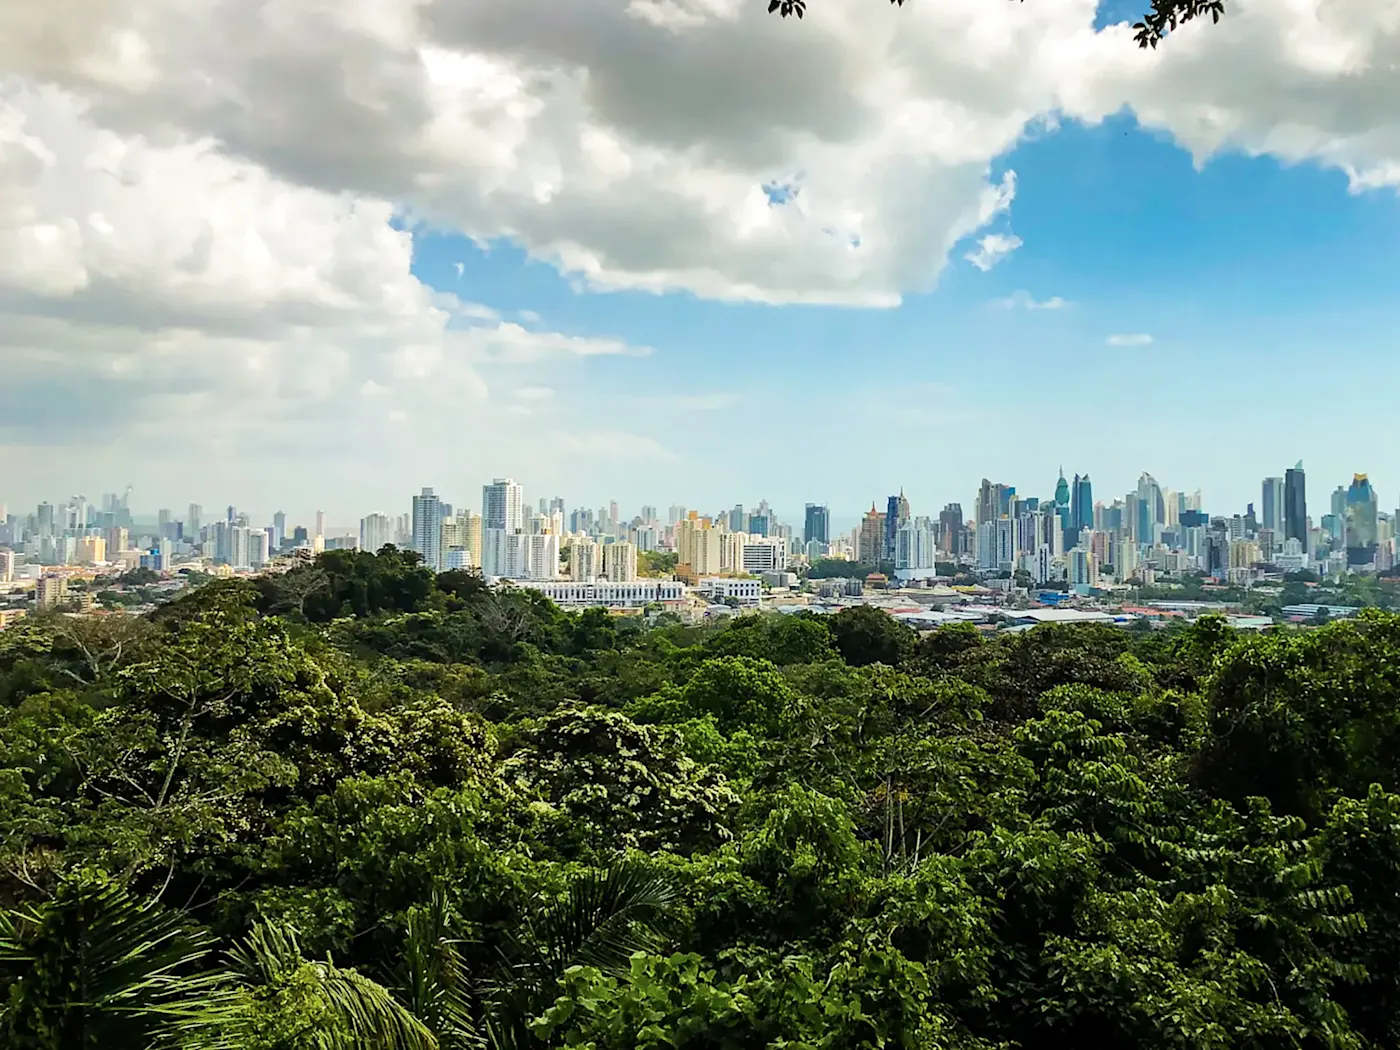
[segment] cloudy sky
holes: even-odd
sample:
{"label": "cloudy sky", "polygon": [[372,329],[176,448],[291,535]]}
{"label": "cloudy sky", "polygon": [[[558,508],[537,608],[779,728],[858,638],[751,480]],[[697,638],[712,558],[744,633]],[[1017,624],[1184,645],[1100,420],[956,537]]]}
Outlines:
{"label": "cloudy sky", "polygon": [[767,499],[791,516],[815,499],[844,517],[902,485],[920,513],[971,498],[981,476],[1048,494],[1058,468],[1090,472],[1102,497],[1127,490],[1143,470],[1227,513],[1258,497],[1258,479],[1304,459],[1315,504],[1355,470],[1370,472],[1386,508],[1400,495],[1393,393],[1400,388],[1400,6],[1375,0],[1233,0],[1222,24],[1186,27],[1153,53],[1136,49],[1126,24],[1146,3],[1084,0],[813,0],[805,21],[768,17],[763,0],[51,0],[0,5],[0,501],[11,508],[134,485],[138,509],[199,503],[351,522],[371,510],[402,512],[419,486],[474,506],[483,480],[511,473],[534,499],[712,507]]}

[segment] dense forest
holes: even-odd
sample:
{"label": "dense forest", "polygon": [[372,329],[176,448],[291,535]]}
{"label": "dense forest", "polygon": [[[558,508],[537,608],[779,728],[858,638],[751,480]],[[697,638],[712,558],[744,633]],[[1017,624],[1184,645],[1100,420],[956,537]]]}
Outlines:
{"label": "dense forest", "polygon": [[988,636],[963,626],[917,635],[877,610],[856,607],[830,617],[755,615],[707,626],[563,611],[525,592],[493,592],[468,573],[430,574],[405,553],[332,552],[282,577],[210,583],[146,616],[33,617],[0,632],[0,1042],[16,1050],[334,1050],[442,1047],[737,1050],[1398,1047],[1400,1030],[1400,618],[1375,610],[1329,626],[1237,637],[1218,617],[1159,632],[1076,625]]}

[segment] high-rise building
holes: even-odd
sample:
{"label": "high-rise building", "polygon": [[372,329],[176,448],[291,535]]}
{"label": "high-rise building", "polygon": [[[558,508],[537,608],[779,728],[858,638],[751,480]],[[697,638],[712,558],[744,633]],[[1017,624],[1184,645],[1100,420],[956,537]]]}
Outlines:
{"label": "high-rise building", "polygon": [[1283,513],[1284,505],[1284,479],[1280,477],[1267,477],[1262,481],[1261,502],[1261,527],[1272,530],[1276,535],[1282,535],[1284,531]]}
{"label": "high-rise building", "polygon": [[359,550],[376,554],[382,547],[392,544],[394,532],[394,524],[392,518],[385,514],[375,513],[362,518],[360,523]]}
{"label": "high-rise building", "polygon": [[1065,535],[1065,547],[1068,551],[1078,545],[1078,538],[1081,531],[1086,528],[1093,529],[1093,506],[1092,485],[1088,474],[1081,476],[1076,474],[1069,491],[1069,517],[1070,523]]}
{"label": "high-rise building", "polygon": [[710,519],[698,517],[694,512],[688,512],[689,516],[676,524],[676,548],[679,565],[688,566],[691,572],[697,576],[712,575],[721,571],[722,548],[720,531],[714,529]]}
{"label": "high-rise building", "polygon": [[607,580],[614,583],[635,581],[637,577],[637,547],[629,542],[619,541],[608,544],[602,548],[603,560],[603,573]]}
{"label": "high-rise building", "polygon": [[424,565],[435,572],[441,571],[442,565],[441,530],[441,502],[431,488],[423,488],[420,495],[412,497],[412,547],[421,557]]}
{"label": "high-rise building", "polygon": [[873,502],[870,511],[863,517],[859,529],[859,537],[857,549],[857,558],[863,564],[873,567],[878,565],[884,556],[885,546],[885,532],[886,514],[877,510]]}
{"label": "high-rise building", "polygon": [[1306,547],[1309,541],[1309,533],[1307,516],[1305,474],[1301,460],[1296,466],[1286,471],[1284,482],[1284,539],[1297,539]]}
{"label": "high-rise building", "polygon": [[325,537],[325,515],[324,511],[318,509],[315,514],[315,536]]}
{"label": "high-rise building", "polygon": [[1054,502],[1057,513],[1061,521],[1062,536],[1068,536],[1071,531],[1071,491],[1061,466],[1059,473],[1054,495]]}
{"label": "high-rise building", "polygon": [[805,508],[803,536],[804,544],[815,542],[827,545],[830,541],[830,529],[829,508],[825,505],[809,504]]}
{"label": "high-rise building", "polygon": [[13,579],[15,556],[13,551],[8,549],[0,549],[0,583],[9,584]]}
{"label": "high-rise building", "polygon": [[937,539],[937,527],[926,515],[906,520],[901,524],[897,533],[894,561],[896,573],[904,578],[920,578],[933,575],[936,568],[938,550]]}
{"label": "high-rise building", "polygon": [[483,498],[482,513],[484,529],[501,529],[511,532],[524,528],[523,495],[521,487],[512,478],[497,478],[490,484],[483,487]]}
{"label": "high-rise building", "polygon": [[883,560],[893,562],[895,558],[896,537],[900,526],[910,518],[910,505],[901,488],[900,494],[888,496],[885,523],[885,542]]}
{"label": "high-rise building", "polygon": [[274,513],[271,538],[273,548],[279,550],[283,547],[287,538],[286,527],[286,514],[280,510]]}
{"label": "high-rise building", "polygon": [[1378,540],[1378,500],[1366,474],[1356,474],[1345,496],[1346,544],[1348,566],[1368,565],[1374,562]]}
{"label": "high-rise building", "polygon": [[962,509],[960,503],[948,503],[939,516],[939,547],[945,554],[960,555],[967,553],[965,528]]}
{"label": "high-rise building", "polygon": [[575,582],[594,582],[602,572],[600,545],[590,538],[577,538],[572,541],[569,548],[570,562],[570,578]]}

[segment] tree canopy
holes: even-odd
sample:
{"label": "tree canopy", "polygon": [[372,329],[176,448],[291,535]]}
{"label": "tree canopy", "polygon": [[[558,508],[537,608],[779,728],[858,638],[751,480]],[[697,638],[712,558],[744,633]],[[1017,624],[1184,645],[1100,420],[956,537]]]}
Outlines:
{"label": "tree canopy", "polygon": [[0,1045],[21,1050],[563,1050],[865,1050],[1391,1049],[1400,1035],[1400,616],[1373,609],[1350,621],[1240,635],[1216,616],[1148,633],[1082,624],[987,635],[965,624],[918,634],[868,607],[829,617],[744,614],[714,625],[566,612],[525,591],[491,591],[471,574],[427,572],[414,557],[388,548],[376,555],[330,552],[284,576],[212,582],[145,616],[31,617],[0,632]]}

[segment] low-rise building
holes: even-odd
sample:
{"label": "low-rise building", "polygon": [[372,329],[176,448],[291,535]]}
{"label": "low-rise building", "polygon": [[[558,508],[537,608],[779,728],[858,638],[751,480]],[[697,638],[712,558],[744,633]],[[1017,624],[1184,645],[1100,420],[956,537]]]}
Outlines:
{"label": "low-rise building", "polygon": [[655,603],[670,605],[683,603],[686,596],[684,585],[680,581],[656,579],[641,579],[630,581],[519,581],[517,586],[538,592],[557,604],[566,607],[640,608]]}

